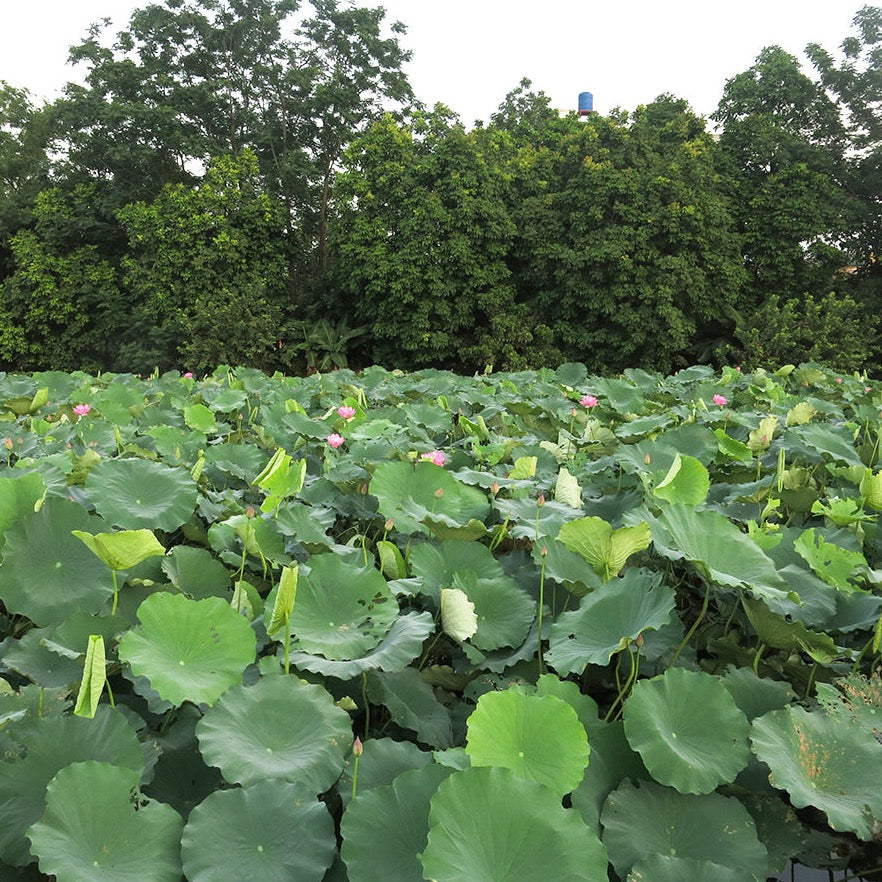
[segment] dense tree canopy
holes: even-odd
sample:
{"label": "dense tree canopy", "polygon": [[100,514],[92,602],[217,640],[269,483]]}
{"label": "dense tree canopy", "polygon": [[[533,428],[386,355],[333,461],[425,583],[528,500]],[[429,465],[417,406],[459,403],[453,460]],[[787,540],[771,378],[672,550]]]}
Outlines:
{"label": "dense tree canopy", "polygon": [[386,21],[383,10],[340,0],[162,0],[144,5],[115,35],[107,22],[93,26],[69,56],[86,68],[84,83],[67,85],[61,99],[39,107],[17,85],[0,85],[0,368],[210,369],[221,360],[294,371],[379,362],[396,367],[444,366],[469,371],[580,360],[599,372],[640,366],[665,371],[690,362],[732,358],[751,362],[825,356],[846,369],[882,364],[882,349],[876,341],[882,216],[882,7],[863,7],[839,49],[807,46],[808,65],[774,45],[727,83],[713,119],[716,134],[675,95],[607,116],[561,115],[523,79],[486,124],[467,129],[442,105],[428,112],[417,103],[404,72],[403,25]]}

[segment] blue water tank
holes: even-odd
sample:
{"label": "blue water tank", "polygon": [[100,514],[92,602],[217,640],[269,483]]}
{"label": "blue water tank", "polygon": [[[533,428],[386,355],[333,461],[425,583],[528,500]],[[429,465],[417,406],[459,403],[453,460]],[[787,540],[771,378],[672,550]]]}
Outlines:
{"label": "blue water tank", "polygon": [[578,98],[578,116],[588,115],[593,112],[593,94],[590,92],[580,92]]}

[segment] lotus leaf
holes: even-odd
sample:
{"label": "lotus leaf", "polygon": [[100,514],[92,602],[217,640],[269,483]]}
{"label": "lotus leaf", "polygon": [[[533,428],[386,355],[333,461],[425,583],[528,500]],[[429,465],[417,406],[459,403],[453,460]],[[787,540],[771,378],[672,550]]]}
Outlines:
{"label": "lotus leaf", "polygon": [[755,824],[748,812],[738,800],[713,793],[699,796],[682,794],[653,782],[640,782],[638,787],[626,779],[607,799],[602,812],[603,840],[617,874],[624,879],[636,865],[654,855],[666,855],[702,862],[709,862],[739,873],[739,879],[763,882],[767,863],[767,852],[757,837]]}
{"label": "lotus leaf", "polygon": [[585,730],[572,706],[563,700],[551,695],[529,695],[510,688],[504,692],[491,691],[482,695],[469,718],[466,751],[473,767],[484,766],[507,768],[520,777],[538,782],[560,796],[573,791],[582,779],[589,757],[588,739]]}
{"label": "lotus leaf", "polygon": [[871,733],[860,727],[845,727],[834,717],[792,706],[767,713],[753,721],[751,737],[754,753],[771,768],[771,784],[787,791],[793,804],[799,808],[811,805],[825,812],[831,827],[836,830],[853,832],[862,839],[869,840],[874,834],[874,819],[882,816],[882,767],[879,763],[879,745]]}
{"label": "lotus leaf", "polygon": [[582,599],[578,610],[562,613],[551,627],[546,661],[561,674],[573,673],[581,674],[587,664],[606,665],[614,653],[623,650],[646,630],[660,628],[668,622],[674,609],[675,599],[673,590],[659,584],[660,578],[642,570],[629,570],[622,579],[611,581]]}
{"label": "lotus leaf", "polygon": [[648,770],[657,781],[673,787],[681,793],[707,794],[721,784],[730,783],[747,764],[750,755],[748,744],[749,723],[719,678],[703,672],[672,668],[651,679],[638,681],[625,704],[623,716],[626,736],[632,748],[640,754]]}
{"label": "lotus leaf", "polygon": [[147,677],[151,685],[163,699],[179,705],[185,701],[213,704],[225,690],[239,681],[246,666],[254,660],[257,638],[246,620],[221,598],[211,597],[198,601],[160,591],[148,597],[138,608],[137,614],[141,624],[122,636],[118,649],[120,660],[129,664],[134,674]]}
{"label": "lotus leaf", "polygon": [[159,529],[168,532],[175,530],[191,518],[196,506],[197,490],[194,482],[186,470],[140,459],[121,459],[102,462],[89,472],[85,487],[99,514],[109,522],[126,530]]}
{"label": "lotus leaf", "polygon": [[601,518],[591,516],[569,521],[561,527],[557,537],[569,550],[577,552],[582,555],[605,581],[609,581],[620,572],[631,555],[648,547],[650,543],[650,532],[648,524],[642,523],[613,530],[610,524]]}
{"label": "lotus leaf", "polygon": [[224,882],[252,879],[262,882],[321,882],[334,857],[336,846],[333,821],[326,807],[306,786],[278,780],[257,781],[247,788],[215,791],[193,810],[184,829],[181,845],[184,871],[189,882]]}
{"label": "lotus leaf", "polygon": [[104,762],[78,762],[60,770],[49,785],[46,797],[46,813],[27,831],[42,872],[70,882],[178,882],[181,875],[180,842],[183,823],[179,815],[169,806],[131,795],[138,783],[138,772]]}
{"label": "lotus leaf", "polygon": [[441,783],[431,801],[427,844],[421,856],[424,877],[441,882],[534,882],[607,882],[607,856],[603,845],[575,812],[562,807],[558,796],[538,783],[524,779],[505,768],[470,768],[455,773]]}

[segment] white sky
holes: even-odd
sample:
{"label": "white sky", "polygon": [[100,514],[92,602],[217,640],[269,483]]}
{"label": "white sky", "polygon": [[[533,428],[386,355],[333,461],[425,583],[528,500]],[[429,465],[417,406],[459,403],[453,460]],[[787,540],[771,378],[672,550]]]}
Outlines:
{"label": "white sky", "polygon": [[[430,106],[440,100],[457,112],[468,126],[477,118],[487,120],[510,90],[525,76],[549,95],[555,107],[574,110],[580,91],[593,92],[595,110],[605,114],[617,106],[630,110],[666,91],[688,100],[696,112],[707,116],[714,111],[727,79],[749,68],[762,48],[776,43],[802,60],[805,44],[816,41],[833,51],[851,31],[851,21],[864,0],[603,0],[361,0],[360,5],[385,6],[388,20],[400,19],[409,29],[401,41],[415,56],[407,69],[416,96]],[[65,82],[77,76],[66,63],[68,46],[80,41],[90,23],[109,16],[117,31],[126,24],[132,9],[147,5],[148,0],[0,0],[0,79],[29,90],[38,99],[54,97]]]}

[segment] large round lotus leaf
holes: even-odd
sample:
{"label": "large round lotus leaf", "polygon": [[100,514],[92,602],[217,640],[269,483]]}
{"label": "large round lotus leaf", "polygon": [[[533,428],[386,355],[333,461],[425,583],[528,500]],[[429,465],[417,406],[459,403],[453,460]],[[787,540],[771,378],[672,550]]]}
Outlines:
{"label": "large round lotus leaf", "polygon": [[[322,656],[296,651],[290,652],[290,663],[300,669],[343,680],[349,680],[371,670],[380,670],[392,672],[402,670],[421,653],[424,641],[435,629],[434,620],[430,612],[402,614],[397,618],[388,633],[376,647],[360,658],[341,661],[330,660]],[[280,658],[284,652],[281,647],[278,652]]]}
{"label": "large round lotus leaf", "polygon": [[626,882],[744,882],[745,878],[744,873],[739,869],[721,866],[710,861],[701,861],[689,858],[655,854],[647,857],[633,867]]}
{"label": "large round lotus leaf", "polygon": [[767,853],[757,836],[753,820],[739,800],[714,794],[696,796],[682,794],[652,782],[642,782],[638,788],[627,780],[609,795],[603,809],[601,819],[604,828],[603,841],[618,876],[624,879],[632,868],[651,855],[668,855],[700,861],[708,861],[740,872],[742,880],[765,880]]}
{"label": "large round lotus leaf", "polygon": [[133,530],[141,528],[173,531],[189,520],[195,509],[197,500],[196,484],[186,470],[140,459],[121,459],[101,462],[87,476],[85,488],[98,513],[108,521],[122,529]]}
{"label": "large round lotus leaf", "polygon": [[589,759],[589,747],[586,732],[573,707],[562,699],[549,695],[528,695],[513,689],[502,692],[490,691],[480,697],[475,709],[469,717],[466,750],[473,766],[489,766],[507,768],[519,776],[538,782],[560,797],[578,787]]}
{"label": "large round lotus leaf", "polygon": [[104,762],[82,762],[73,764],[59,771],[49,786],[46,798],[46,813],[28,831],[34,853],[38,858],[41,871],[66,882],[178,882],[181,875],[180,841],[183,824],[181,817],[170,806],[147,800],[133,792],[138,786],[139,773]]}
{"label": "large round lotus leaf", "polygon": [[79,505],[64,499],[49,498],[39,512],[31,514],[6,530],[2,565],[0,569],[0,597],[8,611],[26,616],[38,625],[59,624],[78,610],[98,614],[113,592],[111,572],[81,541],[71,534],[72,529],[96,532],[107,527],[100,519],[91,516]]}
{"label": "large round lotus leaf", "polygon": [[748,744],[749,722],[719,678],[706,673],[670,668],[663,674],[648,680],[638,681],[625,705],[623,716],[626,736],[633,749],[638,752],[655,780],[673,787],[682,793],[709,793],[721,784],[731,782],[747,764],[750,756]]}
{"label": "large round lotus leaf", "polygon": [[125,634],[118,644],[119,659],[129,664],[134,675],[147,677],[160,697],[176,705],[188,702],[213,704],[226,689],[239,682],[243,671],[255,659],[256,637],[248,622],[221,598],[210,597],[196,602],[184,596],[160,592],[146,598],[138,608],[137,614],[141,624]]}
{"label": "large round lotus leaf", "polygon": [[138,778],[144,767],[144,756],[134,731],[120,713],[102,705],[92,720],[74,716],[54,716],[40,718],[22,741],[27,754],[21,759],[0,763],[0,859],[5,864],[24,865],[32,860],[25,834],[29,826],[40,818],[44,810],[46,787],[59,770],[72,763],[90,760],[104,761],[132,769]]}
{"label": "large round lotus leaf", "polygon": [[197,600],[211,596],[228,597],[231,584],[231,571],[220,561],[206,549],[190,546],[176,545],[162,561],[162,570],[171,582],[182,592]]}
{"label": "large round lotus leaf", "polygon": [[398,616],[398,604],[381,573],[373,567],[356,566],[335,554],[315,555],[310,560],[310,572],[299,579],[296,602],[289,622],[296,649],[337,661],[359,658],[377,646],[390,629]]}
{"label": "large round lotus leaf", "polygon": [[425,877],[440,882],[547,882],[606,882],[608,861],[605,849],[594,833],[585,826],[577,812],[563,808],[559,797],[543,786],[500,768],[470,768],[455,773],[441,783],[431,802],[428,839],[421,860]]}
{"label": "large round lotus leaf", "polygon": [[295,677],[271,676],[249,687],[237,686],[227,692],[216,706],[207,712],[196,728],[201,751],[207,763],[218,767],[226,780],[246,786],[265,779],[281,779],[304,784],[315,794],[330,788],[342,772],[345,757],[351,750],[353,737],[349,715],[335,704],[331,695],[320,686],[302,683]]}
{"label": "large round lotus leaf", "polygon": [[544,659],[560,674],[575,673],[581,675],[587,664],[606,665],[614,653],[624,649],[646,629],[657,629],[668,623],[675,604],[674,590],[666,586],[660,586],[658,577],[641,570],[628,570],[623,578],[611,581],[583,598],[578,610],[562,613],[552,625],[549,640],[550,648]]}
{"label": "large round lotus leaf", "polygon": [[459,482],[441,467],[428,462],[419,462],[415,466],[405,462],[389,462],[377,466],[370,484],[370,492],[378,497],[380,513],[386,518],[392,518],[398,531],[403,533],[430,532],[422,523],[423,518],[436,513],[450,518],[458,524],[465,524],[472,519],[483,521],[490,507],[487,495],[479,489]]}
{"label": "large round lotus leaf", "polygon": [[229,882],[233,880],[259,880],[263,882],[321,882],[334,857],[336,842],[333,821],[326,807],[303,785],[267,779],[245,789],[222,790],[212,793],[192,811],[185,827],[181,844],[184,872],[189,882]]}
{"label": "large round lotus leaf", "polygon": [[442,781],[453,773],[453,769],[435,764],[401,774],[390,784],[358,793],[345,812],[341,824],[342,845],[341,855],[347,867],[349,882],[412,882],[423,878],[419,855],[425,848],[428,831],[428,816],[430,801]]}
{"label": "large round lotus leaf", "polygon": [[0,478],[0,543],[2,543],[2,534],[10,527],[24,517],[34,512],[36,504],[46,495],[46,485],[41,475],[35,472],[23,473],[16,469],[11,475],[7,474]]}
{"label": "large round lotus leaf", "polygon": [[789,707],[768,713],[753,722],[751,737],[754,753],[771,768],[771,784],[787,791],[794,806],[801,808],[810,805],[825,811],[831,827],[836,830],[853,832],[866,841],[872,838],[873,819],[882,817],[882,765],[879,761],[879,745],[871,733],[857,726],[844,726],[841,722],[822,713],[810,713],[800,708]]}

